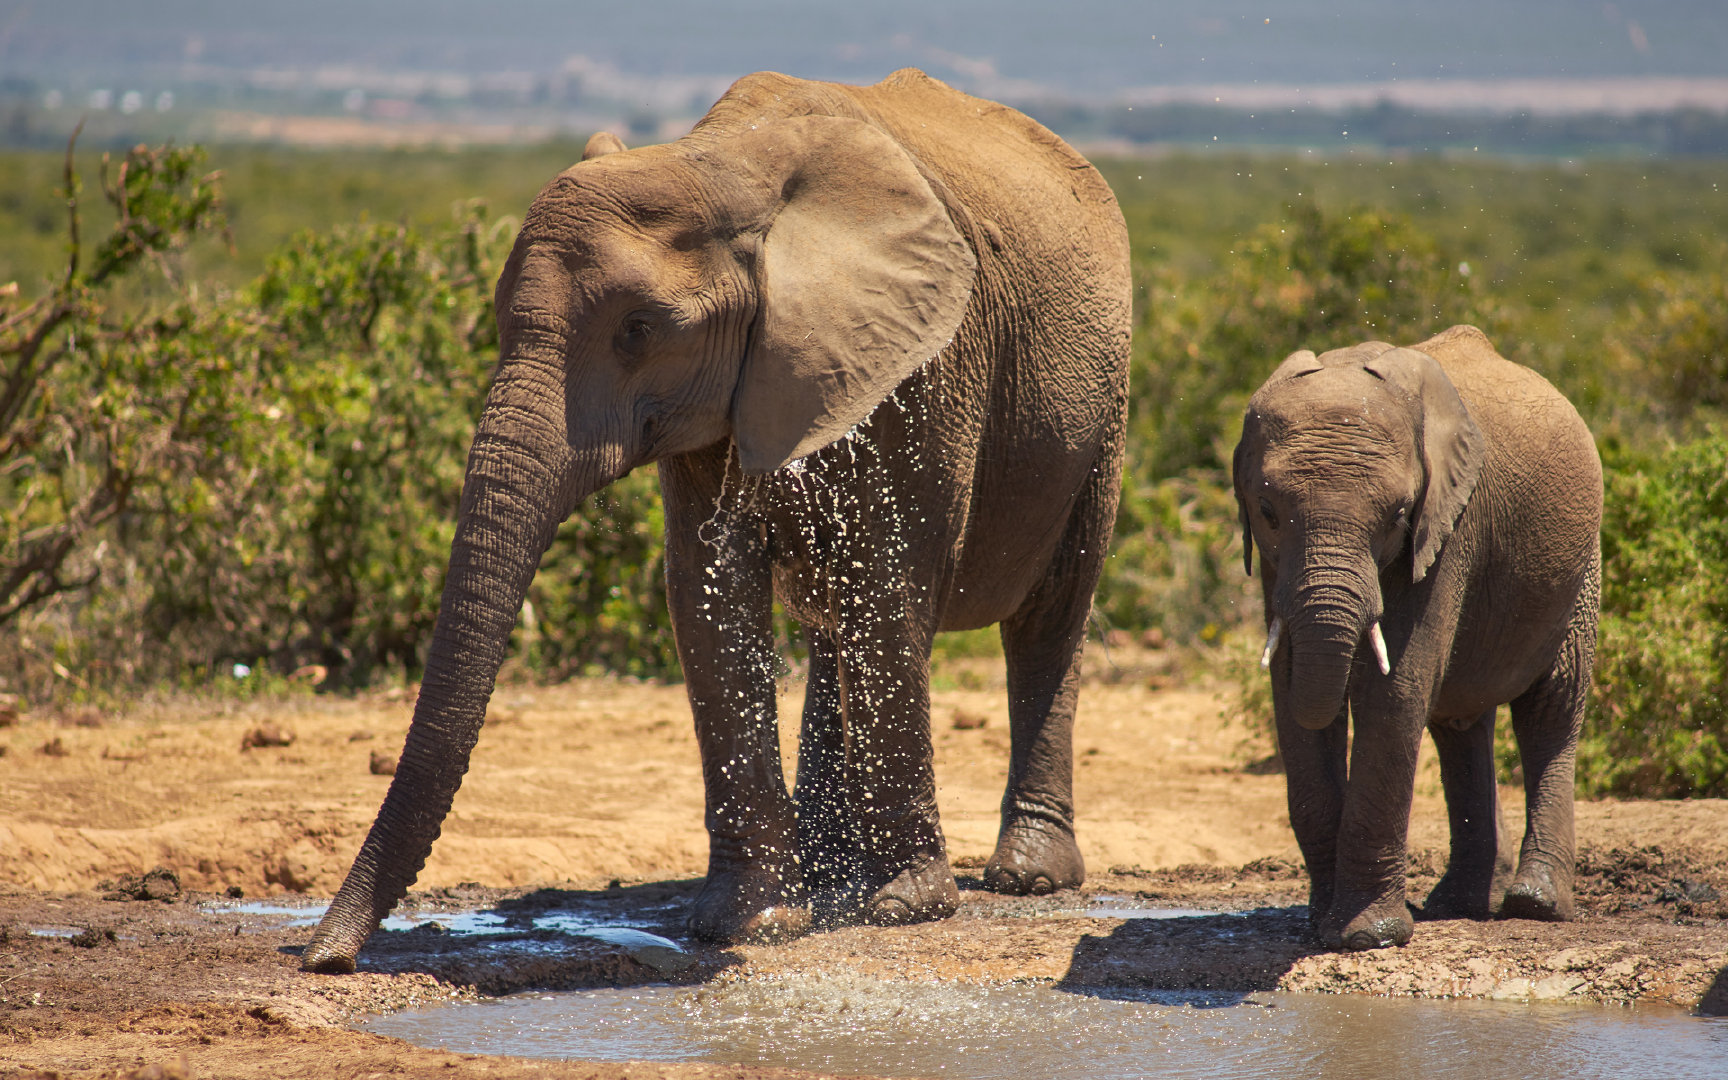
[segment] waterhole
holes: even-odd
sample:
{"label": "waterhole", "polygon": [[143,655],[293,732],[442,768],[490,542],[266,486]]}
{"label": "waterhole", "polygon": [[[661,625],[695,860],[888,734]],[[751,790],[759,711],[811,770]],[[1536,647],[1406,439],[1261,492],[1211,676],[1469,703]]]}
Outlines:
{"label": "waterhole", "polygon": [[660,986],[516,995],[476,1004],[446,1006],[369,1020],[366,1030],[456,1052],[613,1061],[693,1061],[771,1066],[889,1077],[1038,1078],[1226,1078],[1312,1076],[1333,1078],[1562,1076],[1574,1079],[1719,1077],[1728,1074],[1728,1023],[1671,1009],[1544,1005],[1273,993],[1077,992],[1040,985],[988,986],[895,982],[831,975],[727,980],[699,988]]}

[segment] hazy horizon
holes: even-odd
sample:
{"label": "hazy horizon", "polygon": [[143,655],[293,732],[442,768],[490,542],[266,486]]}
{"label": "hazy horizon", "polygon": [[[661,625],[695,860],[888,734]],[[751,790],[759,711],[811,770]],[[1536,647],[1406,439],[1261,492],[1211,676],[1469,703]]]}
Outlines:
{"label": "hazy horizon", "polygon": [[1663,0],[1623,6],[1601,2],[1461,0],[1421,9],[1362,0],[1292,0],[1254,4],[1225,0],[1200,11],[1166,0],[1075,0],[1060,7],[1021,0],[886,0],[872,5],[745,0],[723,8],[694,0],[659,0],[628,5],[504,0],[480,6],[448,0],[311,0],[291,6],[185,0],[122,4],[114,0],[0,1],[0,77],[85,84],[93,77],[168,78],[223,70],[353,68],[362,71],[448,72],[473,76],[600,68],[629,76],[707,84],[761,69],[849,81],[871,81],[908,64],[982,94],[1108,99],[1139,87],[1248,84],[1331,85],[1436,80],[1728,77],[1728,14],[1720,0]]}

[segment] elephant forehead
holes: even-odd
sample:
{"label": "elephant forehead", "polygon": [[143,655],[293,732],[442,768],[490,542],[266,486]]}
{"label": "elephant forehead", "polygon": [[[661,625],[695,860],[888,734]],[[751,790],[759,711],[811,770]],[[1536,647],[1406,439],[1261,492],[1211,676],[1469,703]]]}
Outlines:
{"label": "elephant forehead", "polygon": [[1414,439],[1407,426],[1388,422],[1390,418],[1359,409],[1340,408],[1312,411],[1289,423],[1268,424],[1263,476],[1273,487],[1310,486],[1317,479],[1329,481],[1334,478],[1360,484],[1380,475],[1395,475],[1407,469],[1414,457]]}
{"label": "elephant forehead", "polygon": [[615,230],[608,232],[592,232],[580,238],[560,237],[532,240],[523,260],[512,306],[528,309],[587,310],[613,299],[653,301],[677,296],[702,280],[700,261],[691,251],[681,251],[639,232]]}

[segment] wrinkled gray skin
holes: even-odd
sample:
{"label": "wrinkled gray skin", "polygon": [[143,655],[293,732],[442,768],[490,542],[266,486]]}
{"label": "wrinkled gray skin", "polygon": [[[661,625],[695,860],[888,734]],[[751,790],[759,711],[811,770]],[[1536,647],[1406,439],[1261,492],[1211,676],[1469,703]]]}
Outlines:
{"label": "wrinkled gray skin", "polygon": [[[999,842],[985,875],[996,890],[1031,894],[1077,884],[1085,876],[1072,825],[1071,728],[1084,626],[1116,510],[1124,424],[1130,295],[1126,231],[1108,186],[1080,156],[1027,117],[906,70],[871,88],[812,83],[767,73],[741,79],[684,140],[630,152],[604,134],[534,201],[497,288],[502,358],[473,441],[441,610],[405,752],[378,818],[302,962],[307,970],[342,971],[421,869],[468,763],[520,603],[556,528],[582,499],[638,466],[657,461],[665,504],[668,594],[704,768],[711,862],[688,923],[704,939],[775,939],[802,933],[813,919],[891,923],[947,916],[958,901],[935,808],[927,668],[934,633],[1000,623],[1008,667],[1012,746]],[[807,631],[812,651],[795,789],[787,792],[778,751],[771,603],[776,596]]]}
{"label": "wrinkled gray skin", "polygon": [[[1406,836],[1420,738],[1426,726],[1437,748],[1451,828],[1449,868],[1423,905],[1424,917],[1572,918],[1574,754],[1593,661],[1599,593],[1602,480],[1593,440],[1572,406],[1538,375],[1499,356],[1480,331],[1460,325],[1409,349],[1373,342],[1320,355],[1304,351],[1291,355],[1250,401],[1234,463],[1234,482],[1245,531],[1245,565],[1259,546],[1267,621],[1281,630],[1269,661],[1279,745],[1287,771],[1290,817],[1310,873],[1312,927],[1332,947],[1366,949],[1406,943],[1414,929],[1405,894]],[[1493,751],[1495,708],[1508,701],[1525,778],[1528,816],[1516,870],[1498,806]],[[1382,628],[1390,675],[1383,674],[1372,644],[1375,624]]]}

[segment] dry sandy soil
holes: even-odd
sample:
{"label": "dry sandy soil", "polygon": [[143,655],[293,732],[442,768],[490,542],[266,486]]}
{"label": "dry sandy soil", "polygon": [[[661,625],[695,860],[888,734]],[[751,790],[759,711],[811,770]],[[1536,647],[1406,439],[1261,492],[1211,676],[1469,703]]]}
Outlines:
{"label": "dry sandy soil", "polygon": [[[575,938],[564,951],[527,951],[510,963],[425,930],[377,934],[354,977],[302,976],[294,956],[311,931],[221,906],[227,895],[316,899],[333,893],[387,786],[370,761],[393,761],[411,712],[408,693],[354,699],[312,698],[243,706],[190,703],[23,718],[0,730],[0,1076],[337,1076],[776,1077],[786,1072],[737,1066],[584,1064],[472,1058],[414,1047],[343,1026],[364,1014],[478,994],[665,980],[668,972],[612,944]],[[697,950],[677,981],[844,969],[890,979],[1047,980],[1055,984],[1658,1002],[1722,1012],[1728,1000],[1728,802],[1597,802],[1579,806],[1581,920],[1571,924],[1422,922],[1410,947],[1348,957],[1321,951],[1303,936],[1306,884],[1285,814],[1283,777],[1252,765],[1267,749],[1226,711],[1227,694],[1203,689],[1150,689],[1144,670],[1100,663],[1082,698],[1076,741],[1080,838],[1092,874],[1083,891],[1016,901],[965,888],[961,914],[941,924],[824,932],[787,945]],[[491,909],[513,920],[577,903],[621,911],[664,910],[669,935],[705,867],[700,773],[682,688],[588,679],[550,688],[501,688],[451,818],[410,903],[422,909]],[[941,810],[952,857],[966,888],[993,847],[1008,734],[998,672],[985,663],[939,678],[933,713]],[[1412,828],[1412,895],[1419,899],[1440,873],[1446,826],[1435,767],[1425,758]],[[1095,896],[1244,914],[1172,921],[1088,917]],[[782,703],[790,762],[801,686],[792,683]],[[157,865],[173,870],[181,890],[136,878]],[[1522,794],[1506,790],[1506,812],[1522,817]]]}

